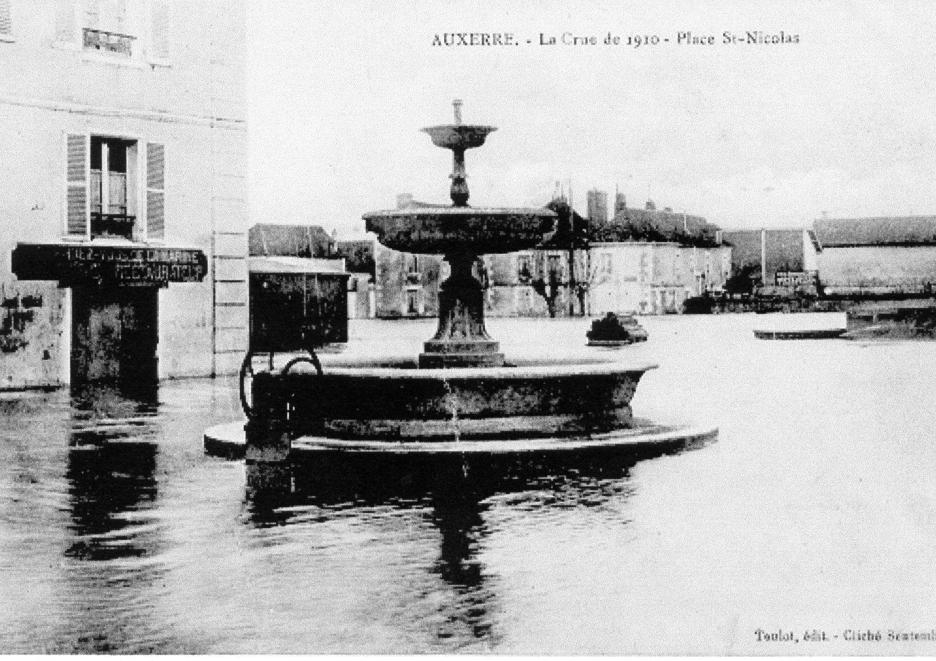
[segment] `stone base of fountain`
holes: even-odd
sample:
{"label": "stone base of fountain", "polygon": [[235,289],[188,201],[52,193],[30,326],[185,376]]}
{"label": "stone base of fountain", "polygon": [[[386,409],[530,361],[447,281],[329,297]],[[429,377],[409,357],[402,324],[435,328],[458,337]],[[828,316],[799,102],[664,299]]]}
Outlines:
{"label": "stone base of fountain", "polygon": [[298,451],[382,452],[403,453],[464,453],[555,452],[662,444],[666,446],[714,438],[716,429],[661,425],[633,419],[630,403],[642,374],[656,366],[648,363],[590,360],[536,362],[524,361],[502,367],[425,369],[410,360],[362,361],[344,359],[327,361],[322,375],[312,371],[256,375],[253,386],[255,416],[246,425],[237,423],[211,428],[204,437],[207,452],[223,456],[245,456],[249,463],[273,463],[287,461]]}
{"label": "stone base of fountain", "polygon": [[[467,440],[436,442],[426,442],[415,440],[392,442],[358,439],[340,439],[311,435],[300,436],[291,441],[288,458],[293,459],[325,453],[346,453],[437,455],[454,454],[472,455],[539,454],[598,452],[651,448],[666,450],[691,447],[714,441],[719,433],[716,427],[663,425],[636,420],[631,428],[587,436],[549,437],[503,440]],[[247,446],[244,423],[217,424],[204,432],[204,448],[209,455],[232,459],[244,458]],[[253,463],[281,463],[277,461],[264,462],[251,459]]]}

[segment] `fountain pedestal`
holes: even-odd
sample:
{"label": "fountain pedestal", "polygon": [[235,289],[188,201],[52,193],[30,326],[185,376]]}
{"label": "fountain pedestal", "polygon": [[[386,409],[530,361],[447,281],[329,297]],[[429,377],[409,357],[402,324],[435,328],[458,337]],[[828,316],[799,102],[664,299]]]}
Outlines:
{"label": "fountain pedestal", "polygon": [[424,343],[424,352],[419,355],[419,366],[425,368],[484,366],[488,367],[503,366],[505,356],[499,352],[499,343],[489,336],[484,325],[483,287],[470,271],[477,257],[469,253],[458,253],[445,256],[451,267],[451,276],[441,284],[439,295],[439,323],[435,336]]}

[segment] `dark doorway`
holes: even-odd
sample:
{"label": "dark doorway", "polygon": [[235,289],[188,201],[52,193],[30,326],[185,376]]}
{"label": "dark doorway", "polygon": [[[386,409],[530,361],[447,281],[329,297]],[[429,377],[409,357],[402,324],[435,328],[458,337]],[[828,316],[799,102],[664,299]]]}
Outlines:
{"label": "dark doorway", "polygon": [[158,340],[157,313],[157,287],[74,287],[72,291],[72,329],[71,380],[73,384],[105,381],[131,383],[154,383],[157,378],[157,360],[156,351]]}

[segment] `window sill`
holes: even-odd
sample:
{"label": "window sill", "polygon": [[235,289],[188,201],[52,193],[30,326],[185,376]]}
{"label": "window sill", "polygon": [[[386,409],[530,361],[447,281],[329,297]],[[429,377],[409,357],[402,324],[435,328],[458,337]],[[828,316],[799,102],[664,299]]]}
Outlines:
{"label": "window sill", "polygon": [[83,244],[103,246],[163,247],[168,245],[165,239],[128,239],[116,237],[90,237],[65,234],[61,236],[61,243],[78,244]]}
{"label": "window sill", "polygon": [[81,59],[86,62],[96,62],[114,66],[138,69],[142,70],[146,67],[146,63],[140,60],[119,55],[110,55],[106,53],[78,49],[81,53]]}

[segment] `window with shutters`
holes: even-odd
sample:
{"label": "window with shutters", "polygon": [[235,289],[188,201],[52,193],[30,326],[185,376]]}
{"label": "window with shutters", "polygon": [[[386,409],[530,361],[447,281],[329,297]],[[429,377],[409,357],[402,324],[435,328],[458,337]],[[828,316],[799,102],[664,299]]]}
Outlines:
{"label": "window with shutters", "polygon": [[137,214],[136,185],[136,142],[117,138],[91,136],[90,141],[89,202],[91,238],[106,237],[134,238],[134,230]]}
{"label": "window with shutters", "polygon": [[13,41],[13,27],[11,7],[11,0],[0,0],[0,41]]}
{"label": "window with shutters", "polygon": [[121,137],[70,134],[66,138],[66,184],[65,219],[66,233],[71,237],[87,239],[116,238],[139,241],[146,240],[162,241],[165,234],[164,200],[165,192],[164,178],[165,150],[163,144],[142,142]]}

